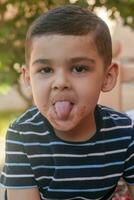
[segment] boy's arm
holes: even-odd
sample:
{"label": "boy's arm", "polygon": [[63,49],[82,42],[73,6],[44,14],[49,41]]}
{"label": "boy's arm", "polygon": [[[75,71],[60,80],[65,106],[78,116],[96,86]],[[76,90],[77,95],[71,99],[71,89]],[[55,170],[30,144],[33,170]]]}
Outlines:
{"label": "boy's arm", "polygon": [[128,184],[128,189],[130,193],[130,195],[132,198],[132,200],[134,200],[134,184],[133,186],[129,185]]}
{"label": "boy's arm", "polygon": [[38,188],[33,188],[29,189],[7,189],[7,194],[8,200],[19,200],[17,199],[22,200],[40,200],[40,197]]}

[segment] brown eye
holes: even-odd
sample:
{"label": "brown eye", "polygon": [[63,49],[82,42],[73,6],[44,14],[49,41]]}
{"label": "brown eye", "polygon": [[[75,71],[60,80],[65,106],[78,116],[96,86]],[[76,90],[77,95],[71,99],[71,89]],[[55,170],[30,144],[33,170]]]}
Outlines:
{"label": "brown eye", "polygon": [[52,68],[48,67],[43,67],[45,68],[40,69],[40,73],[45,74],[49,74],[53,72]]}
{"label": "brown eye", "polygon": [[73,67],[73,72],[77,73],[81,73],[84,72],[88,70],[86,66],[80,65],[76,66]]}

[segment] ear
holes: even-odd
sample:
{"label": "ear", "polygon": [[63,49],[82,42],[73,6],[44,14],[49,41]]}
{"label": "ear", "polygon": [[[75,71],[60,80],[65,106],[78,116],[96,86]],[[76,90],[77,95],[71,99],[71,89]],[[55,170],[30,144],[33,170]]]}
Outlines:
{"label": "ear", "polygon": [[105,70],[105,74],[104,81],[103,81],[101,90],[102,92],[106,92],[110,91],[115,87],[117,80],[119,69],[118,70],[118,65],[117,63],[113,63]]}
{"label": "ear", "polygon": [[26,86],[29,88],[30,86],[30,81],[29,68],[25,66],[22,66],[21,73],[22,73],[22,77]]}

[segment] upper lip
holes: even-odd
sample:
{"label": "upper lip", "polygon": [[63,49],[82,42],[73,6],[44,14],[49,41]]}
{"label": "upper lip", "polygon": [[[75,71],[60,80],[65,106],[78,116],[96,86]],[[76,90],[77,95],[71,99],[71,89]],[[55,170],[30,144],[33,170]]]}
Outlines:
{"label": "upper lip", "polygon": [[66,99],[58,99],[60,100],[56,100],[51,104],[55,105],[56,102],[62,102],[65,101],[63,102],[67,101],[71,103],[72,104],[73,104],[75,103],[71,101]]}
{"label": "upper lip", "polygon": [[67,101],[71,103],[72,104],[74,104],[76,102],[75,98],[71,95],[66,95],[62,94],[64,95],[61,94],[59,95],[54,96],[51,100],[53,106],[54,105],[55,105],[56,102],[65,101]]}

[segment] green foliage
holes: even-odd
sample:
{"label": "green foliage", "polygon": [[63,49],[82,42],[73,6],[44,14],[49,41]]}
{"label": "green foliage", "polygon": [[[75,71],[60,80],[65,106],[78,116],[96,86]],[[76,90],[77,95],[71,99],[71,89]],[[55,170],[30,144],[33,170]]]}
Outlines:
{"label": "green foliage", "polygon": [[[0,2],[0,84],[5,84],[9,85],[18,84],[18,79],[19,75],[18,71],[14,67],[15,62],[20,64],[20,66],[24,63],[24,47],[26,31],[33,20],[43,12],[45,12],[50,9],[56,7],[60,5],[69,4],[71,0],[29,0],[31,1],[23,0],[4,0]],[[117,15],[117,11],[123,19],[124,24],[134,28],[134,0],[117,0],[119,1],[111,0],[89,0],[87,3],[87,0],[76,0],[75,4],[80,5],[84,7],[88,7],[93,10],[96,8],[104,6],[108,12],[110,17],[116,19]]]}
{"label": "green foliage", "polygon": [[5,136],[7,129],[10,123],[14,121],[17,117],[17,116],[21,115],[19,114],[23,112],[21,111],[17,111],[15,112],[0,112],[0,137]]}

